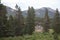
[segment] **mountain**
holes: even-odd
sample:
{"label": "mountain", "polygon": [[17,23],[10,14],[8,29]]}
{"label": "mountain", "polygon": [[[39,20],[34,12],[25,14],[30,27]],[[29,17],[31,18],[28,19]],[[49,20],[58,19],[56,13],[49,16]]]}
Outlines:
{"label": "mountain", "polygon": [[[37,17],[41,17],[42,19],[45,15],[45,8],[49,9],[48,10],[48,14],[50,17],[51,18],[54,16],[55,10],[52,9],[48,7],[43,7],[39,9],[35,9],[36,18]],[[13,15],[13,16],[17,14],[16,12],[17,11],[9,7],[6,7],[8,14],[6,15],[10,16],[8,15]],[[27,10],[23,11],[22,10],[22,14],[25,18],[27,15]]]}
{"label": "mountain", "polygon": [[[44,17],[45,15],[45,9],[47,8],[48,10],[48,14],[50,17],[51,18],[54,16],[55,10],[51,9],[52,8],[45,7],[42,7],[42,8],[35,10],[35,13],[37,17]],[[38,14],[38,15],[37,16],[37,14]]]}
{"label": "mountain", "polygon": [[6,6],[7,14],[8,12],[7,16],[11,15],[15,16],[16,14],[16,10]]}

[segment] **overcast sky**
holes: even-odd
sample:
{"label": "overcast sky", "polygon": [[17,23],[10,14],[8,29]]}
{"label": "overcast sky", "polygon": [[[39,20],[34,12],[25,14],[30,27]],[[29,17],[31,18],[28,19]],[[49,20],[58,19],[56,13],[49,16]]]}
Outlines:
{"label": "overcast sky", "polygon": [[43,7],[49,7],[53,9],[59,8],[60,11],[60,0],[2,0],[2,2],[3,4],[12,8],[15,9],[15,5],[18,4],[20,6],[21,10],[27,10],[28,8],[28,6],[33,6],[35,9]]}

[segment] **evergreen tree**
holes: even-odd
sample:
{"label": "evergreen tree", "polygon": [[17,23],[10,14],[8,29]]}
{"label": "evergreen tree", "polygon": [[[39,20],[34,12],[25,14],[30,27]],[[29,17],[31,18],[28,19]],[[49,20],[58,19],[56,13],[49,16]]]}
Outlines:
{"label": "evergreen tree", "polygon": [[34,32],[35,28],[35,11],[33,7],[30,8],[29,6],[27,18],[26,29],[26,33],[28,34],[32,34]]}
{"label": "evergreen tree", "polygon": [[50,22],[48,14],[48,9],[46,7],[45,12],[44,23],[43,27],[44,25],[43,29],[44,27],[44,32],[48,32],[50,27]]}
{"label": "evergreen tree", "polygon": [[58,36],[60,33],[60,15],[58,9],[56,9],[56,12],[54,18],[53,23],[54,35],[54,40],[59,40],[58,37]]}
{"label": "evergreen tree", "polygon": [[7,20],[7,15],[6,17],[7,11],[6,10],[6,6],[5,6],[2,4],[0,4],[0,37],[6,36],[7,30],[6,24]]}
{"label": "evergreen tree", "polygon": [[17,19],[17,23],[16,32],[17,37],[18,36],[23,34],[24,23],[24,19],[22,14],[22,10],[21,12],[20,7],[17,7],[18,11],[17,9],[17,16],[16,14]]}
{"label": "evergreen tree", "polygon": [[8,33],[7,31],[7,36],[14,36],[15,32],[15,22],[12,16],[13,15],[10,15],[8,20],[7,23]]}
{"label": "evergreen tree", "polygon": [[56,11],[53,22],[54,22],[53,25],[54,25],[53,28],[55,32],[59,34],[60,32],[60,15],[58,9],[56,9]]}

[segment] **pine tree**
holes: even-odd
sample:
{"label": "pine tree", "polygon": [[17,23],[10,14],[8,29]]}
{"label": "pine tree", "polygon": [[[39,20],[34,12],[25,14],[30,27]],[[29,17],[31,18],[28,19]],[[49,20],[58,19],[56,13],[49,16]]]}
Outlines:
{"label": "pine tree", "polygon": [[55,32],[59,34],[60,32],[60,15],[58,9],[56,9],[56,11],[53,22],[54,22],[53,25],[54,25],[53,28]]}
{"label": "pine tree", "polygon": [[6,24],[7,20],[7,15],[6,17],[7,11],[6,10],[6,6],[5,6],[2,4],[0,4],[0,37],[6,36],[7,30]]}
{"label": "pine tree", "polygon": [[57,8],[55,14],[54,18],[53,23],[54,35],[54,40],[59,40],[58,37],[58,36],[60,33],[60,15],[58,10]]}
{"label": "pine tree", "polygon": [[26,33],[28,34],[32,34],[34,32],[35,28],[35,11],[33,7],[30,8],[29,6],[27,18],[26,29]]}
{"label": "pine tree", "polygon": [[15,32],[15,23],[14,19],[12,15],[10,15],[8,21],[7,20],[7,25],[6,25],[8,29],[7,36],[14,36]]}
{"label": "pine tree", "polygon": [[48,9],[46,7],[45,12],[44,23],[43,27],[44,25],[43,29],[44,27],[44,32],[48,32],[50,27],[50,22],[48,14]]}
{"label": "pine tree", "polygon": [[20,7],[17,7],[18,11],[17,9],[17,17],[16,15],[17,19],[17,23],[16,32],[17,37],[18,36],[23,34],[24,23],[24,19],[22,14],[22,10],[21,12]]}

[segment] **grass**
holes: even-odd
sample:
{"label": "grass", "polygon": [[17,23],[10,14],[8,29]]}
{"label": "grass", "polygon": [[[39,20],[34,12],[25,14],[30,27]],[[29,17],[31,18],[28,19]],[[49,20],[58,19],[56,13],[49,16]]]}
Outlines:
{"label": "grass", "polygon": [[[0,40],[54,40],[52,33],[54,31],[50,31],[50,33],[36,33],[36,32],[32,35],[27,35],[15,37],[9,37],[5,38],[7,37],[3,38],[0,38]],[[59,37],[60,39],[60,36]]]}
{"label": "grass", "polygon": [[53,35],[48,33],[35,33],[32,35],[25,35],[21,37],[21,36],[16,37],[12,37],[4,38],[0,38],[0,40],[53,40]]}

